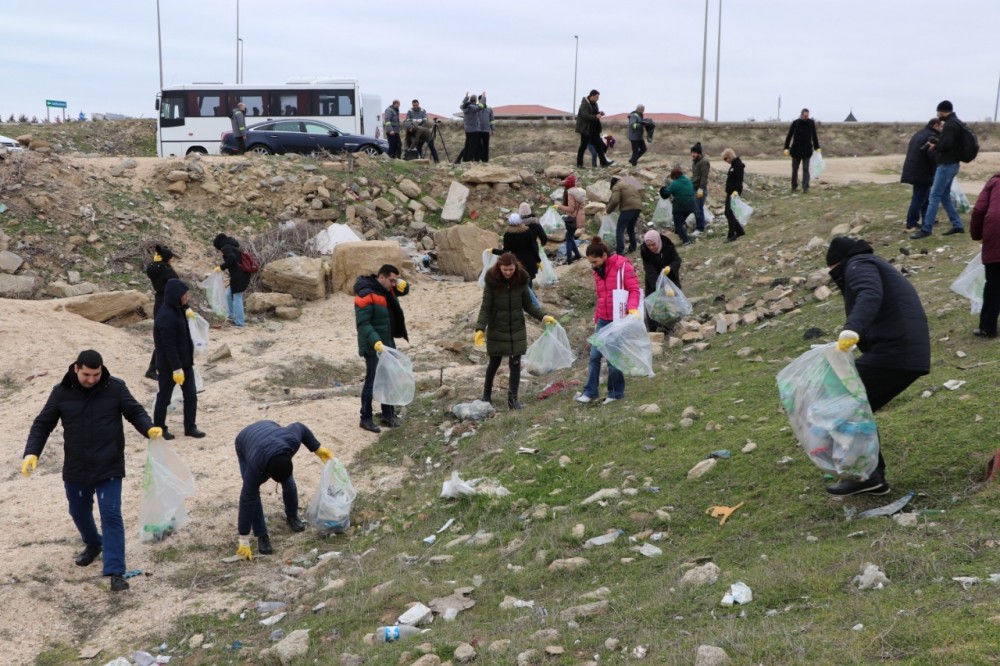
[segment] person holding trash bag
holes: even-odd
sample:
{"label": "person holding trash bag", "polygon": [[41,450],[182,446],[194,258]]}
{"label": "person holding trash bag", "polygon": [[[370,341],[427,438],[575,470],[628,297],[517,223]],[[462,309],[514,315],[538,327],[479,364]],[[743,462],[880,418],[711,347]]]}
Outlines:
{"label": "person holding trash bag", "polygon": [[[354,307],[358,341],[359,355],[365,359],[366,371],[361,397],[360,423],[359,427],[370,432],[379,433],[382,429],[373,422],[373,385],[378,363],[378,353],[385,347],[395,348],[394,338],[408,339],[404,314],[397,297],[409,294],[409,284],[399,276],[400,270],[391,264],[382,265],[377,274],[358,277],[353,288],[355,294]],[[400,423],[393,406],[382,404],[380,425],[384,427],[398,427]]]}
{"label": "person holding trash bag", "polygon": [[[681,287],[680,270],[682,261],[672,241],[667,237],[654,230],[648,230],[645,235],[640,251],[644,270],[644,295],[648,296],[656,291],[657,280],[661,274],[666,275],[680,288]],[[659,328],[660,324],[646,317],[647,330],[654,332]]]}
{"label": "person holding trash bag", "polygon": [[725,207],[724,211],[728,226],[728,234],[725,242],[731,242],[744,235],[745,231],[732,210],[732,200],[733,195],[742,196],[744,175],[744,164],[732,148],[726,148],[722,154],[722,158],[729,166],[725,188]]}
{"label": "person holding trash bag", "polygon": [[647,146],[644,137],[644,132],[647,126],[651,125],[653,121],[644,119],[644,114],[645,108],[643,104],[638,104],[635,110],[629,114],[628,121],[628,138],[631,144],[632,152],[629,162],[635,168],[639,160],[647,151]]}
{"label": "person holding trash bag", "polygon": [[213,246],[222,253],[223,262],[215,267],[215,271],[225,270],[229,272],[230,284],[226,291],[227,309],[228,309],[227,320],[231,325],[241,328],[245,325],[244,300],[244,293],[250,284],[250,276],[242,267],[241,260],[242,254],[238,240],[220,232],[213,240]]}
{"label": "person holding trash bag", "polygon": [[[593,270],[597,298],[594,319],[596,332],[623,316],[640,317],[641,295],[638,278],[632,265],[625,257],[613,253],[599,236],[595,236],[588,245],[586,252],[587,259]],[[602,353],[592,346],[590,351],[588,379],[583,391],[575,396],[576,402],[586,404],[598,399]],[[608,362],[608,394],[602,404],[606,405],[623,398],[625,383],[624,374]]]}
{"label": "person holding trash bag", "polygon": [[251,531],[257,540],[259,554],[269,555],[274,553],[268,534],[260,492],[260,487],[270,479],[282,485],[282,497],[288,526],[294,532],[303,532],[306,526],[298,517],[298,491],[294,480],[292,459],[302,444],[325,463],[333,459],[332,453],[321,445],[308,427],[298,422],[283,427],[274,421],[264,420],[253,423],[241,430],[235,439],[235,447],[242,480],[238,513],[238,547],[236,555],[245,560],[252,560],[252,553],[249,540]]}
{"label": "person holding trash bag", "polygon": [[[162,436],[161,428],[155,427],[146,411],[134,398],[122,380],[112,376],[104,365],[101,354],[94,350],[85,350],[80,353],[59,384],[54,387],[44,407],[32,423],[24,450],[21,472],[26,479],[36,467],[50,434],[61,419],[63,428],[64,452],[62,475],[70,514],[85,546],[75,559],[76,566],[88,566],[103,552],[103,575],[110,577],[110,591],[117,592],[130,589],[125,577],[125,532],[121,509],[122,480],[125,475],[125,437],[121,417],[129,421],[138,432],[150,439]],[[101,532],[97,529],[93,516],[93,503],[96,495],[101,521]]]}
{"label": "person holding trash bag", "polygon": [[169,432],[165,423],[168,405],[171,401],[175,385],[181,386],[183,396],[184,436],[202,438],[207,435],[196,426],[197,398],[193,365],[194,344],[191,337],[188,319],[195,317],[195,313],[187,306],[190,296],[187,285],[179,279],[168,280],[165,290],[164,306],[157,315],[154,324],[154,338],[159,388],[155,401],[153,421],[155,425],[163,429],[163,438],[169,440],[174,439],[174,435]]}
{"label": "person holding trash bag", "polygon": [[982,261],[985,271],[985,285],[983,290],[979,326],[972,334],[977,337],[996,338],[998,317],[1000,313],[1000,172],[988,181],[979,195],[971,213],[970,232],[973,240],[982,241]]}
{"label": "person holding trash bag", "polygon": [[612,177],[610,181],[611,189],[611,196],[606,207],[606,213],[610,214],[617,210],[620,211],[616,228],[616,246],[615,251],[620,255],[625,254],[625,235],[627,231],[629,242],[627,252],[634,252],[637,246],[637,242],[635,229],[642,207],[642,200],[637,188],[630,183],[617,177]]}
{"label": "person holding trash bag", "polygon": [[577,245],[575,237],[577,229],[585,226],[586,220],[585,208],[587,202],[585,190],[577,187],[576,177],[572,173],[563,180],[563,192],[562,203],[557,206],[558,212],[562,214],[566,232],[566,264],[569,265],[582,258]]}
{"label": "person holding trash bag", "polygon": [[534,215],[528,202],[521,202],[518,207],[518,212],[524,225],[534,234],[537,240],[543,247],[548,243],[549,239],[538,218]]}
{"label": "person holding trash bag", "polygon": [[539,224],[527,225],[519,213],[511,213],[508,218],[508,226],[503,236],[502,249],[492,249],[493,254],[499,256],[508,252],[514,255],[521,265],[528,272],[529,279],[527,284],[529,296],[536,307],[540,304],[532,289],[534,280],[537,274],[541,260],[539,242],[546,243],[547,237]]}
{"label": "person holding trash bag", "polygon": [[492,404],[492,391],[494,379],[503,357],[508,356],[510,373],[507,402],[511,411],[523,408],[517,399],[521,370],[521,358],[527,350],[527,332],[524,315],[525,311],[548,326],[555,323],[554,317],[545,314],[531,298],[528,290],[529,278],[527,271],[520,265],[514,254],[507,252],[501,254],[495,265],[487,272],[483,297],[475,329],[474,342],[477,347],[485,345],[489,356],[482,400]]}
{"label": "person holding trash bag", "polygon": [[601,119],[606,114],[599,110],[598,101],[600,97],[600,92],[593,88],[586,97],[582,98],[575,121],[575,130],[581,136],[577,154],[576,165],[578,169],[584,168],[583,155],[589,146],[593,146],[602,167],[609,167],[615,164],[613,160],[609,161],[605,155],[606,145],[601,136],[602,128]]}
{"label": "person holding trash bag", "polygon": [[[172,266],[173,260],[178,257],[167,247],[155,244],[153,260],[146,269],[146,274],[150,281],[154,292],[153,319],[163,305],[165,286],[170,279],[179,279],[178,275]],[[144,376],[156,382],[158,377],[155,365],[156,361],[156,353],[154,348],[148,368]]]}
{"label": "person holding trash bag", "polygon": [[659,194],[662,199],[671,199],[674,229],[684,246],[694,244],[687,234],[686,221],[687,217],[696,211],[696,203],[695,190],[691,181],[683,173],[679,166],[674,166],[670,172],[667,184],[659,190]]}
{"label": "person holding trash bag", "polygon": [[792,165],[791,188],[794,193],[798,187],[798,172],[800,162],[802,167],[802,187],[803,193],[808,193],[810,184],[810,177],[809,164],[814,150],[821,151],[816,130],[815,120],[811,119],[809,109],[803,108],[799,117],[791,123],[784,144],[784,157],[792,157]]}
{"label": "person holding trash bag", "polygon": [[692,147],[690,151],[692,162],[691,180],[695,189],[696,205],[695,215],[696,227],[693,236],[699,236],[705,231],[706,223],[704,209],[707,200],[710,171],[710,161],[704,157],[701,143],[697,142]]}
{"label": "person holding trash bag", "polygon": [[[838,339],[839,350],[847,352],[856,344],[862,354],[855,364],[873,413],[877,412],[901,392],[930,370],[930,348],[928,322],[918,294],[910,282],[889,262],[875,255],[871,246],[865,240],[837,237],[831,241],[826,257],[831,277],[843,293],[846,319]],[[830,494],[842,496],[866,493],[881,495],[891,491],[885,473],[885,461],[880,450],[878,464],[872,475],[865,481],[843,480],[827,488]]]}

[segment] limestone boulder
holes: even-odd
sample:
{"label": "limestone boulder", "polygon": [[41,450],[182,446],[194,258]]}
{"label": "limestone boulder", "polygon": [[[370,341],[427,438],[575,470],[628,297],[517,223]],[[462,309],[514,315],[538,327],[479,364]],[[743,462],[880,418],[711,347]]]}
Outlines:
{"label": "limestone boulder", "polygon": [[274,309],[275,317],[282,320],[291,321],[296,320],[300,318],[302,313],[300,309],[296,307],[280,306]]}
{"label": "limestone boulder", "polygon": [[466,206],[470,192],[469,188],[453,180],[449,187],[443,210],[441,214],[441,220],[444,222],[451,222],[456,223],[461,221],[464,216]]}
{"label": "limestone boulder", "polygon": [[116,320],[129,322],[152,315],[152,306],[149,298],[145,292],[134,290],[103,292],[66,298],[55,301],[57,311],[63,309],[93,321],[105,323]]}
{"label": "limestone boulder", "polygon": [[63,298],[83,295],[95,293],[97,290],[94,284],[87,282],[82,282],[75,284],[70,284],[61,280],[50,283],[46,288],[46,293],[57,298]]}
{"label": "limestone boulder", "polygon": [[603,180],[592,184],[586,188],[587,197],[589,202],[596,202],[607,203],[611,197],[611,190],[610,181]]}
{"label": "limestone boulder", "polygon": [[403,179],[398,185],[399,190],[408,197],[413,198],[419,197],[421,192],[420,188],[414,181],[407,179]]}
{"label": "limestone boulder", "polygon": [[30,295],[34,289],[35,279],[33,276],[23,275],[12,275],[4,273],[0,273],[0,297],[16,297]]}
{"label": "limestone boulder", "polygon": [[477,280],[483,267],[482,254],[485,248],[499,247],[499,236],[494,232],[488,231],[471,224],[463,224],[436,231],[434,235],[434,241],[437,251],[439,269],[442,273],[461,276],[468,281]]}
{"label": "limestone boulder", "polygon": [[555,165],[545,167],[544,174],[545,178],[554,179],[563,179],[575,172],[571,166]]}
{"label": "limestone boulder", "polygon": [[291,295],[286,293],[272,292],[255,292],[247,296],[245,300],[245,307],[246,311],[254,314],[268,312],[274,310],[278,307],[290,307],[295,305],[295,298]]}
{"label": "limestone boulder", "polygon": [[23,259],[18,255],[6,250],[0,251],[0,272],[11,274],[16,273],[23,263]]}
{"label": "limestone boulder", "polygon": [[323,299],[326,295],[326,264],[323,259],[295,256],[268,262],[264,267],[262,273],[262,285],[268,289],[290,295],[301,300],[309,301]]}
{"label": "limestone boulder", "polygon": [[484,165],[480,164],[471,167],[462,174],[461,179],[463,183],[482,184],[495,184],[502,183],[506,184],[517,183],[521,183],[522,179],[518,171],[506,167],[494,165]]}
{"label": "limestone boulder", "polygon": [[404,258],[400,245],[395,241],[361,241],[339,243],[334,249],[332,257],[332,279],[334,292],[352,293],[354,283],[359,276],[375,274],[382,265],[391,264],[403,270]]}

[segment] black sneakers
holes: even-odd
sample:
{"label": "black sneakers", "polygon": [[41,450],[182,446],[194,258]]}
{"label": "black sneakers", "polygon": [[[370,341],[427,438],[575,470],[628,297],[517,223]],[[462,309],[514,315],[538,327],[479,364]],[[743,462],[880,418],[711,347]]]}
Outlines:
{"label": "black sneakers", "polygon": [[399,427],[403,424],[397,416],[387,417],[382,416],[379,423],[380,427],[393,428]]}
{"label": "black sneakers", "polygon": [[913,240],[918,240],[926,238],[932,236],[929,232],[924,231],[923,229],[920,229],[908,237]]}
{"label": "black sneakers", "polygon": [[202,438],[206,437],[206,433],[202,432],[196,427],[189,431],[185,431],[185,436],[195,438]]}
{"label": "black sneakers", "polygon": [[158,381],[158,374],[155,368],[150,367],[144,375],[144,377],[154,381]]}
{"label": "black sneakers", "polygon": [[951,228],[941,234],[945,236],[957,234],[964,234],[964,228]]}
{"label": "black sneakers", "polygon": [[370,419],[362,419],[360,422],[359,427],[367,431],[375,433],[380,433],[381,429]]}
{"label": "black sneakers", "polygon": [[274,551],[268,536],[259,536],[258,539],[258,553],[261,555],[272,555]]}
{"label": "black sneakers", "polygon": [[129,584],[122,575],[111,575],[110,590],[112,592],[121,592],[130,589],[130,585]]}
{"label": "black sneakers", "polygon": [[162,431],[162,435],[161,435],[164,440],[171,440],[175,439],[175,435],[169,432],[167,428],[163,426]]}
{"label": "black sneakers", "polygon": [[298,533],[304,531],[306,527],[305,523],[296,516],[286,516],[286,521],[290,529],[294,532]]}
{"label": "black sneakers", "polygon": [[874,476],[865,481],[843,480],[831,486],[827,487],[827,492],[836,496],[849,496],[858,494],[867,493],[874,495],[884,495],[890,493],[890,486],[883,478]]}
{"label": "black sneakers", "polygon": [[90,565],[102,551],[102,546],[99,545],[95,546],[88,546],[80,553],[79,553],[75,560],[75,564],[82,567]]}

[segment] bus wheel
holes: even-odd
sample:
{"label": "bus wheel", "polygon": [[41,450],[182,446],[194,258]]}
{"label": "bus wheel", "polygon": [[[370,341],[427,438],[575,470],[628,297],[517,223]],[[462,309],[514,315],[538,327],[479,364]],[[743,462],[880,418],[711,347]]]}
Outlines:
{"label": "bus wheel", "polygon": [[361,147],[358,151],[371,156],[376,156],[382,154],[382,151],[378,147],[371,144],[368,144]]}
{"label": "bus wheel", "polygon": [[191,155],[189,154],[207,155],[207,151],[201,147],[194,147],[189,149],[186,154]]}
{"label": "bus wheel", "polygon": [[255,144],[247,148],[246,152],[259,155],[270,155],[274,152],[267,146],[263,144]]}

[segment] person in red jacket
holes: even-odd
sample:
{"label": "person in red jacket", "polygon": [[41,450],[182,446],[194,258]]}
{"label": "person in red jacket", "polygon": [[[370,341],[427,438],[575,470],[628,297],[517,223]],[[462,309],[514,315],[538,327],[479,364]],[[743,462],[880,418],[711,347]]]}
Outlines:
{"label": "person in red jacket", "polygon": [[[596,331],[600,330],[623,316],[633,316],[641,318],[639,311],[641,304],[641,288],[635,269],[625,257],[612,252],[599,236],[595,236],[588,245],[586,255],[594,273],[597,300],[595,312]],[[582,392],[576,395],[575,400],[580,403],[590,403],[598,397],[602,354],[593,346],[590,351],[588,380]],[[623,398],[625,385],[624,374],[608,362],[608,393],[602,404],[608,404]],[[615,303],[615,290],[624,290],[625,302]]]}
{"label": "person in red jacket", "polygon": [[984,266],[986,279],[982,299],[983,303],[980,315],[979,327],[973,331],[973,335],[980,337],[993,338],[997,337],[998,316],[1000,316],[1000,172],[989,180],[979,195],[971,213],[970,231],[972,239],[983,243],[982,260]]}

